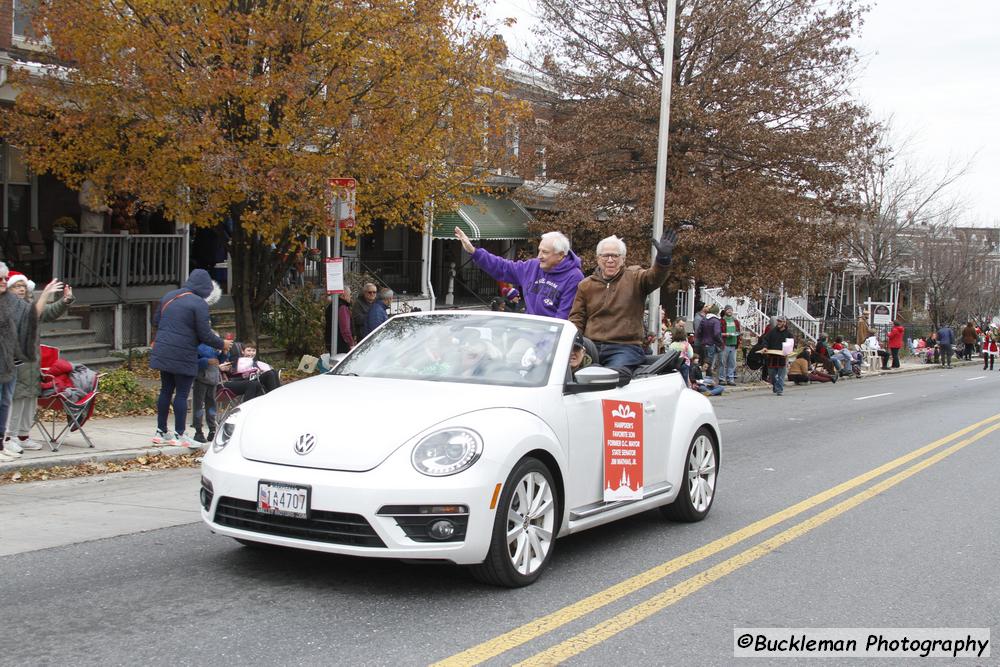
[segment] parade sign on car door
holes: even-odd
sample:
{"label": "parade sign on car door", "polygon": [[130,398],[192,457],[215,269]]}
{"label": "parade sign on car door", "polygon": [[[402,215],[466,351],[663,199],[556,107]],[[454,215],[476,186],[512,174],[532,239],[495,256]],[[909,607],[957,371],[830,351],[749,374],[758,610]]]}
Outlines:
{"label": "parade sign on car door", "polygon": [[604,501],[641,499],[643,494],[643,416],[641,403],[635,402],[603,400],[602,405],[604,428]]}

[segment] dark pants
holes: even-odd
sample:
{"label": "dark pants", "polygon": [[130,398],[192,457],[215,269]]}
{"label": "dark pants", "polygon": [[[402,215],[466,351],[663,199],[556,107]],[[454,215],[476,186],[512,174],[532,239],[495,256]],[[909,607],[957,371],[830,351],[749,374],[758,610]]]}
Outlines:
{"label": "dark pants", "polygon": [[0,450],[3,450],[3,441],[13,399],[16,382],[16,372],[14,378],[6,383],[0,384]]}
{"label": "dark pants", "polygon": [[984,354],[984,365],[983,370],[988,370],[986,369],[993,370],[994,368],[994,363],[995,355]]}
{"label": "dark pants", "polygon": [[244,402],[251,400],[278,387],[280,382],[276,371],[272,370],[260,374],[252,379],[237,378],[224,382],[224,386],[235,394],[243,397]]}
{"label": "dark pants", "polygon": [[890,352],[892,357],[892,368],[900,368],[899,354],[900,348],[890,348]]}
{"label": "dark pants", "polygon": [[157,403],[157,421],[158,431],[167,432],[167,419],[171,403],[174,409],[175,429],[176,434],[183,434],[185,430],[187,406],[187,400],[195,377],[160,371],[161,383],[161,388]]}
{"label": "dark pants", "polygon": [[940,355],[940,362],[942,366],[951,367],[953,348],[951,344],[947,344],[939,343]]}
{"label": "dark pants", "polygon": [[215,431],[217,409],[216,398],[216,386],[195,380],[193,394],[193,413],[192,426],[197,431],[202,431],[203,417],[210,433]]}

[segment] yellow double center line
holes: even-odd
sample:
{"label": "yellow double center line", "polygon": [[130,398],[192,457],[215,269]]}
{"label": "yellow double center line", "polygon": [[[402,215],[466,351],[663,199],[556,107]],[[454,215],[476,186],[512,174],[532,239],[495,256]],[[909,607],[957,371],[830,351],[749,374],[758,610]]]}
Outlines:
{"label": "yellow double center line", "polygon": [[[669,575],[712,556],[768,529],[906,464],[987,424],[1000,420],[999,413],[944,437],[694,550],[625,580],[617,584],[448,658],[435,664],[442,666],[476,665],[542,636],[662,579]],[[553,664],[573,656],[627,628],[698,590],[830,520],[1000,428],[999,423],[969,437],[755,546],[533,657],[521,664]]]}

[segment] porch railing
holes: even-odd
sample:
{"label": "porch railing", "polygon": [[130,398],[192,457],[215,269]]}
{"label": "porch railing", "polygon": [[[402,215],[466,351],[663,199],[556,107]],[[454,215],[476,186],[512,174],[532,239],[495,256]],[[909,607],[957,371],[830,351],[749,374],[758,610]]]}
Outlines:
{"label": "porch railing", "polygon": [[762,334],[768,322],[769,318],[759,306],[757,301],[748,297],[738,297],[724,296],[721,288],[701,288],[702,302],[718,305],[720,312],[727,306],[731,306],[743,329],[751,331],[758,336]]}
{"label": "porch railing", "polygon": [[782,312],[794,326],[800,330],[809,340],[816,342],[819,336],[820,324],[807,310],[803,308],[791,298],[785,295],[783,302]]}
{"label": "porch railing", "polygon": [[183,235],[128,235],[63,234],[57,231],[53,245],[53,275],[75,287],[84,288],[109,288],[122,301],[126,300],[129,287],[176,284],[183,282]]}
{"label": "porch railing", "polygon": [[345,258],[345,271],[350,272],[368,274],[377,278],[380,283],[389,287],[397,293],[414,295],[421,293],[421,273],[423,269],[423,260],[390,260],[362,258]]}

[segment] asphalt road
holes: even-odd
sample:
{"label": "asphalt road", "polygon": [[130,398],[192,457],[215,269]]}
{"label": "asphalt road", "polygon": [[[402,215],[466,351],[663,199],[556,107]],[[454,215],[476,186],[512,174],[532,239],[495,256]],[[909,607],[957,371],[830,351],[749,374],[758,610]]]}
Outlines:
{"label": "asphalt road", "polygon": [[[668,524],[654,511],[558,541],[553,566],[534,586],[512,592],[475,583],[461,568],[246,548],[192,523],[83,542],[63,525],[49,542],[63,545],[0,557],[0,664],[106,665],[323,664],[420,665],[451,658],[450,664],[552,664],[732,665],[735,627],[990,628],[1000,638],[1000,372],[984,373],[970,367],[790,389],[780,398],[758,391],[716,401],[725,434],[717,501],[707,521],[692,525]],[[144,484],[177,487],[176,511],[190,511],[197,473],[144,476]],[[15,487],[0,487],[0,542],[5,511],[14,518],[3,498]],[[1000,650],[988,658],[965,660],[961,664],[997,664]],[[791,664],[786,658],[755,659],[752,664]],[[874,657],[822,663],[872,664]]]}

